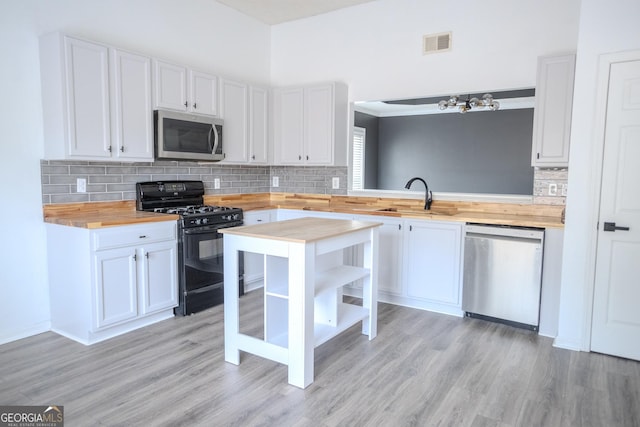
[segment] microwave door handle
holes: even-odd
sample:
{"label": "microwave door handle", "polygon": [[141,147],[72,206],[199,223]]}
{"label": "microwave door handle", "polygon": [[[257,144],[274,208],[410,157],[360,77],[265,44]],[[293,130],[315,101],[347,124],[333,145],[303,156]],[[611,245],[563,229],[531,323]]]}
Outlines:
{"label": "microwave door handle", "polygon": [[212,126],[209,133],[209,144],[211,147],[211,138],[212,134],[215,134],[215,141],[213,145],[212,152],[212,154],[215,154],[219,143],[219,136],[216,128],[214,124]]}

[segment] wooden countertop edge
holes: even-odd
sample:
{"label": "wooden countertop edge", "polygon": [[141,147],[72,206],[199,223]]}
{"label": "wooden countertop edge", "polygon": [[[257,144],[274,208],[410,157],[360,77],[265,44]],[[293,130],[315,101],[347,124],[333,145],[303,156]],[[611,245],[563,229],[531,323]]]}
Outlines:
{"label": "wooden countertop edge", "polygon": [[364,230],[380,226],[382,222],[364,221],[347,221],[335,219],[323,218],[304,217],[290,220],[220,229],[219,232],[227,235],[231,235],[296,243],[311,243],[343,235],[347,233]]}
{"label": "wooden countertop edge", "polygon": [[[319,195],[310,199],[302,195],[277,194],[273,197],[262,195],[205,196],[205,204],[216,204],[241,208],[247,212],[274,209],[286,209],[316,212],[331,212],[357,215],[380,216],[396,218],[409,218],[439,221],[450,221],[546,228],[564,228],[564,224],[555,216],[516,214],[505,213],[511,206],[505,206],[501,212],[482,212],[483,204],[473,203],[461,203],[465,210],[457,209],[455,204],[445,202],[437,206],[435,202],[432,211],[424,211],[406,202],[395,202],[394,211],[379,211],[388,200],[365,200],[358,198],[354,203],[346,196],[336,197],[336,206],[330,206],[331,196]],[[94,202],[48,205],[43,206],[44,221],[48,223],[93,229],[106,227],[164,221],[174,221],[179,219],[179,215],[160,214],[135,210],[135,201],[117,201],[115,202]],[[557,211],[558,206],[543,206],[540,210],[545,213]]]}

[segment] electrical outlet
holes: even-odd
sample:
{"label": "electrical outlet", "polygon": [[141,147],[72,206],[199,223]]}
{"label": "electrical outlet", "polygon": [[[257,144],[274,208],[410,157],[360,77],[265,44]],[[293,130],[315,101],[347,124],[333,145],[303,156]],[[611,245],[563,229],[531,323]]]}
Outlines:
{"label": "electrical outlet", "polygon": [[77,187],[76,191],[79,193],[86,193],[87,189],[86,188],[86,179],[84,178],[77,178]]}
{"label": "electrical outlet", "polygon": [[556,196],[557,194],[557,184],[553,183],[550,183],[548,187],[548,195],[551,196]]}
{"label": "electrical outlet", "polygon": [[332,180],[332,188],[335,189],[339,189],[339,177],[333,177]]}
{"label": "electrical outlet", "polygon": [[277,176],[273,176],[272,179],[272,187],[279,187],[279,177]]}
{"label": "electrical outlet", "polygon": [[214,181],[214,189],[220,189],[220,180],[219,178],[215,178]]}

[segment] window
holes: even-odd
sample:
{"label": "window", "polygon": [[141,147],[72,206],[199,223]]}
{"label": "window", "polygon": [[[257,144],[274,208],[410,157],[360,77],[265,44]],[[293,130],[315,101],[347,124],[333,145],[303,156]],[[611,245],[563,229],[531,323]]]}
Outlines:
{"label": "window", "polygon": [[352,190],[364,190],[364,172],[365,150],[366,128],[354,127],[353,130],[352,153],[353,164],[352,171]]}

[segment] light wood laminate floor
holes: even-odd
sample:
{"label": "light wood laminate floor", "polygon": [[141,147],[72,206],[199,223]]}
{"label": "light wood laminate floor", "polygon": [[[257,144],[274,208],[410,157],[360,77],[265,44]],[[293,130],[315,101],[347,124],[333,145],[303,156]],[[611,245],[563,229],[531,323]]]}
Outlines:
{"label": "light wood laminate floor", "polygon": [[[64,405],[66,426],[483,426],[640,426],[640,363],[603,355],[568,351],[551,347],[551,340],[534,333],[476,319],[459,318],[380,303],[378,337],[370,343],[357,325],[315,350],[315,382],[303,391],[287,384],[287,367],[243,352],[239,367],[223,362],[223,309],[218,306],[190,317],[177,317],[92,346],[84,346],[50,332],[0,346],[0,404],[37,405]],[[262,316],[262,293],[259,289],[242,298],[242,319],[259,336]]]}

